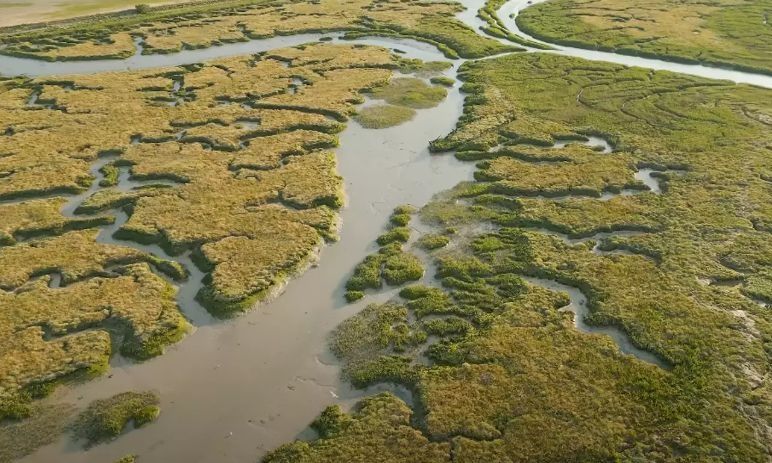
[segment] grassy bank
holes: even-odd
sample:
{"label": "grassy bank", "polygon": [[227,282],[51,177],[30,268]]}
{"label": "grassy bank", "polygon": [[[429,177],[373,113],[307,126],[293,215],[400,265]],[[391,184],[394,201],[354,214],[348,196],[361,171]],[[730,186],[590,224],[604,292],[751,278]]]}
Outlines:
{"label": "grassy bank", "polygon": [[551,0],[523,10],[517,19],[518,27],[529,35],[548,42],[578,47],[604,50],[619,53],[687,63],[698,63],[772,75],[772,33],[766,19],[772,6],[770,1],[720,1],[709,4],[684,3],[667,0],[651,0],[633,5],[615,0]]}
{"label": "grassy bank", "polygon": [[447,1],[405,8],[400,1],[377,2],[359,0],[342,3],[327,0],[310,4],[303,2],[276,2],[261,0],[232,0],[227,2],[202,2],[145,9],[142,13],[97,16],[55,24],[43,24],[38,27],[0,29],[0,53],[49,60],[124,58],[134,53],[133,37],[143,37],[143,53],[169,53],[185,49],[203,48],[215,45],[296,33],[348,31],[355,35],[373,35],[407,37],[438,45],[448,56],[472,58],[485,56],[516,49],[479,35],[453,17],[461,6]]}
{"label": "grassy bank", "polygon": [[[177,306],[175,282],[185,280],[190,269],[131,247],[131,241],[158,244],[174,256],[189,252],[206,275],[197,298],[212,313],[225,317],[248,309],[277,292],[287,280],[313,263],[322,244],[337,238],[337,211],[343,204],[342,183],[332,151],[340,132],[367,90],[385,86],[394,70],[421,71],[424,65],[376,47],[320,44],[274,51],[257,57],[237,57],[194,66],[34,80],[12,79],[0,81],[3,145],[0,161],[0,196],[17,200],[0,205],[5,220],[0,227],[0,395],[0,416],[17,423],[0,426],[0,433],[18,430],[39,396],[28,389],[52,388],[67,378],[87,379],[105,372],[113,351],[142,361],[162,353],[165,347],[180,340],[190,327]],[[96,181],[91,174],[95,162],[107,155],[113,156],[102,170],[101,188],[77,206],[75,218],[62,214],[70,193],[80,193]],[[98,243],[99,226],[115,223],[115,208],[130,216],[114,235],[126,245]],[[119,168],[127,168],[132,178],[152,183],[128,190],[119,182]],[[404,271],[394,260],[389,278],[399,278]],[[62,196],[37,198],[58,191]]]}
{"label": "grassy bank", "polygon": [[[772,321],[768,308],[749,295],[762,293],[771,263],[768,169],[768,90],[544,54],[531,54],[467,63],[461,73],[467,97],[464,115],[452,135],[433,143],[434,150],[458,150],[457,157],[479,161],[476,181],[462,184],[427,205],[420,214],[439,231],[425,239],[436,263],[439,287],[409,286],[388,304],[373,304],[340,325],[331,338],[331,348],[342,361],[344,376],[358,388],[385,382],[405,386],[412,394],[410,426],[430,440],[403,440],[401,446],[418,455],[431,451],[435,461],[565,462],[570,461],[766,461],[770,452],[768,436],[772,402],[769,374]],[[336,432],[308,443],[290,444],[269,455],[265,461],[330,462],[330,455],[383,455],[383,462],[401,455],[387,442],[357,440],[358,435],[379,436],[395,434],[405,424],[373,419],[365,426],[356,412],[349,417],[329,408],[323,416],[335,416]],[[569,297],[525,281],[521,276],[548,278],[579,289],[588,297],[588,325],[619,327],[634,345],[664,360],[661,367],[622,353],[609,336],[579,332],[564,307]],[[631,181],[634,171],[647,166],[658,170],[661,189],[603,199],[595,197],[550,198],[548,194],[613,190]],[[579,146],[588,134],[603,135],[615,148],[608,154]],[[596,238],[572,244],[543,230]],[[598,232],[638,230],[636,234],[604,236]],[[573,139],[577,143],[554,149],[554,141]],[[405,404],[394,395],[379,398]]]}

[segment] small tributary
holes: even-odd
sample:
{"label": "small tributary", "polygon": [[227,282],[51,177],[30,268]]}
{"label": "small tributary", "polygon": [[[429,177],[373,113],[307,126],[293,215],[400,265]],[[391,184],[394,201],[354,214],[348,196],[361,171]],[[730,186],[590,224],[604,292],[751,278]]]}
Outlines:
{"label": "small tributary", "polygon": [[573,313],[574,325],[580,331],[593,334],[602,334],[610,337],[624,354],[632,355],[639,359],[664,368],[670,367],[665,362],[655,355],[634,345],[628,335],[621,329],[610,326],[597,326],[587,324],[586,317],[590,312],[586,295],[578,288],[553,280],[528,276],[521,276],[524,280],[533,285],[539,286],[553,291],[562,292],[569,296],[570,302],[559,310]]}
{"label": "small tributary", "polygon": [[[148,245],[130,241],[117,240],[113,237],[114,233],[124,225],[130,216],[121,207],[100,211],[99,215],[106,214],[113,215],[115,219],[114,223],[102,227],[97,237],[97,242],[112,245],[128,246],[138,250],[170,261],[174,261],[184,266],[189,275],[185,281],[169,281],[178,288],[176,301],[186,317],[195,327],[212,322],[214,318],[194,299],[201,286],[204,275],[192,261],[189,252],[178,256],[171,256],[164,249],[157,245]],[[78,208],[85,201],[100,190],[107,188],[100,185],[105,176],[101,170],[120,156],[113,154],[107,154],[99,158],[91,167],[91,174],[94,179],[89,189],[70,198],[61,211],[66,218],[80,219],[89,214],[79,213]],[[140,180],[131,177],[128,166],[120,166],[117,184],[111,188],[125,192],[155,186],[174,188],[179,184],[166,180]],[[159,274],[168,279],[167,275]]]}

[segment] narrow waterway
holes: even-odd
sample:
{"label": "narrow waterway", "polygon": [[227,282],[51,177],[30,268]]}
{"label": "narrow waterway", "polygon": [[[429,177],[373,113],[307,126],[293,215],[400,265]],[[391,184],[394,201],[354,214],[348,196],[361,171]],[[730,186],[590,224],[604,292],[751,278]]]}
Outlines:
{"label": "narrow waterway", "polygon": [[[138,453],[145,462],[187,461],[192,462],[248,462],[301,433],[326,405],[365,395],[340,380],[338,363],[330,361],[326,338],[331,330],[370,302],[388,299],[389,293],[376,295],[359,304],[345,305],[343,285],[354,267],[363,257],[377,249],[373,241],[382,231],[394,206],[405,203],[423,205],[436,193],[471,179],[475,164],[458,161],[452,155],[430,156],[427,141],[448,134],[462,112],[463,97],[455,84],[445,101],[435,108],[420,110],[412,121],[391,129],[367,130],[352,121],[340,137],[337,166],[345,182],[347,203],[341,214],[343,225],[339,241],[323,248],[319,264],[288,284],[282,296],[235,320],[210,324],[186,296],[179,300],[186,315],[198,326],[197,331],[153,360],[137,364],[118,358],[109,375],[71,389],[62,389],[54,399],[84,406],[90,401],[127,390],[156,390],[161,396],[162,415],[154,425],[133,431],[112,442],[85,451],[65,437],[22,460],[32,462],[84,462],[111,461],[128,453]],[[400,41],[399,47],[408,57],[429,60],[445,59],[432,46]],[[103,231],[104,242],[126,244],[170,259],[161,249],[113,240]],[[193,275],[182,292],[193,296],[201,277]],[[136,186],[125,178],[118,184],[125,188]],[[71,209],[86,193],[67,203]],[[384,45],[377,39],[355,42]],[[108,159],[94,165],[95,174]],[[120,215],[115,225],[106,228],[114,229],[124,220]],[[446,75],[455,76],[458,63]]]}
{"label": "narrow waterway", "polygon": [[[187,282],[181,285],[177,303],[198,329],[160,357],[138,364],[117,357],[109,374],[87,384],[60,390],[53,399],[85,406],[89,401],[129,390],[156,390],[161,396],[162,413],[156,424],[130,432],[115,441],[84,451],[66,436],[22,460],[29,462],[109,462],[129,453],[140,454],[142,462],[252,462],[269,450],[302,434],[306,427],[326,405],[363,396],[339,379],[340,368],[330,357],[326,339],[332,329],[371,302],[387,300],[394,292],[373,295],[358,304],[345,305],[342,286],[357,263],[376,248],[374,240],[381,232],[393,207],[405,203],[423,205],[435,194],[472,178],[474,163],[459,162],[451,155],[431,156],[427,149],[428,141],[451,132],[461,114],[463,99],[457,83],[438,107],[419,111],[414,120],[392,129],[368,130],[351,121],[340,137],[337,167],[345,182],[348,201],[341,213],[343,225],[339,241],[323,248],[318,265],[289,283],[281,297],[235,320],[216,322],[193,300],[202,276],[186,256],[172,258],[193,272]],[[298,34],[162,55],[136,55],[130,59],[68,62],[48,62],[0,55],[0,74],[40,76],[118,71],[188,64],[224,57],[241,55],[317,41],[324,36],[339,41],[339,34]],[[556,47],[553,53],[751,83],[772,88],[772,80],[765,76],[575,49]],[[583,317],[587,309],[587,298],[577,289],[553,281],[528,278],[531,283],[568,293],[578,329],[607,334],[626,352],[653,363],[660,362],[651,354],[636,348],[620,330],[585,326]],[[383,46],[407,52],[405,56],[427,60],[445,59],[433,46],[411,40],[377,38],[353,41],[357,43]],[[127,218],[122,211],[109,211],[118,219],[99,234],[99,242],[124,244],[171,259],[161,248],[114,240],[111,235]],[[458,16],[477,31],[483,24],[476,15],[484,0],[462,1],[469,9]],[[506,4],[498,14],[513,31],[518,32],[508,13],[525,8],[525,1],[516,0]],[[99,174],[90,191],[72,198],[62,213],[71,217],[78,204],[98,189]],[[651,171],[641,170],[635,176],[656,193],[659,185]],[[118,187],[129,189],[149,182],[135,182],[123,171]],[[606,152],[613,150],[604,139],[589,140]],[[454,77],[460,61],[445,74]],[[97,173],[105,159],[92,166]],[[691,71],[678,70],[686,65]]]}
{"label": "narrow waterway", "polygon": [[610,326],[599,326],[591,325],[586,322],[586,317],[589,313],[588,300],[585,294],[580,289],[553,280],[528,276],[521,276],[525,281],[533,285],[539,286],[553,291],[566,293],[570,297],[570,302],[559,310],[573,313],[574,324],[577,329],[585,333],[606,335],[610,337],[623,353],[634,356],[639,359],[663,368],[669,368],[667,364],[655,355],[634,345],[628,335],[621,329]]}
{"label": "narrow waterway", "polygon": [[[193,262],[189,252],[179,256],[171,256],[158,245],[148,245],[130,241],[115,240],[112,235],[125,224],[129,218],[128,214],[119,208],[102,211],[98,215],[111,215],[115,217],[115,221],[111,224],[101,227],[96,241],[105,244],[128,246],[143,252],[171,261],[181,264],[188,272],[188,278],[184,281],[170,281],[177,289],[176,302],[185,316],[194,327],[212,323],[215,319],[194,299],[201,286],[201,282],[205,275]],[[76,209],[95,193],[105,188],[99,184],[105,177],[101,169],[120,157],[118,155],[110,154],[101,157],[92,165],[91,174],[94,179],[89,189],[70,198],[61,211],[66,218],[81,219],[86,216]],[[126,192],[139,188],[160,185],[167,187],[176,187],[177,183],[166,180],[140,180],[131,178],[129,168],[125,166],[120,166],[117,184],[112,188]],[[117,355],[113,360],[113,365],[123,360]],[[168,276],[162,274],[156,270],[156,272],[168,280]]]}

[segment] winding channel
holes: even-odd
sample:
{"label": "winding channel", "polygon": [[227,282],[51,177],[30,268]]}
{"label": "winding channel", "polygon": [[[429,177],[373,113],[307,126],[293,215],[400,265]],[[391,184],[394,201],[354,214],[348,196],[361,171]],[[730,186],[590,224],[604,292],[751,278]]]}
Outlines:
{"label": "winding channel", "polygon": [[[351,121],[341,134],[337,168],[344,179],[348,201],[341,213],[343,225],[339,241],[324,247],[318,264],[287,284],[282,296],[234,320],[219,324],[193,300],[203,276],[186,256],[169,256],[159,247],[115,240],[111,235],[128,219],[121,210],[106,211],[116,216],[116,223],[101,228],[99,242],[129,246],[183,264],[192,274],[186,283],[179,285],[178,304],[198,330],[159,357],[137,364],[116,356],[109,375],[76,387],[59,389],[53,399],[85,406],[89,401],[129,390],[154,389],[161,395],[163,413],[153,426],[137,429],[110,443],[84,451],[66,436],[21,460],[28,462],[81,462],[112,461],[131,452],[141,455],[142,461],[233,462],[253,461],[269,450],[298,436],[326,405],[353,400],[366,394],[341,381],[338,363],[328,361],[327,335],[340,323],[370,303],[389,299],[389,293],[374,295],[357,304],[345,305],[343,284],[355,265],[378,247],[374,243],[393,207],[405,203],[424,205],[435,194],[472,178],[475,163],[459,161],[452,156],[430,156],[427,141],[450,133],[462,113],[463,97],[458,82],[439,106],[419,111],[412,121],[391,129],[368,130]],[[0,55],[0,75],[41,76],[131,70],[189,64],[229,56],[244,55],[316,41],[325,36],[340,40],[340,34],[297,34],[162,55],[137,55],[125,60],[50,62]],[[772,78],[747,73],[555,46],[552,53],[741,82],[772,88]],[[525,277],[532,284],[568,293],[572,302],[563,309],[574,312],[577,329],[610,335],[623,351],[651,363],[663,366],[651,353],[636,348],[621,330],[586,325],[587,298],[577,289],[551,280]],[[411,40],[374,38],[352,42],[400,49],[407,57],[425,60],[446,60],[433,46]],[[111,160],[102,157],[91,167],[95,178],[90,190],[70,198],[62,213],[69,217],[84,217],[74,212],[79,204],[99,189],[100,168]],[[457,16],[477,32],[484,23],[475,14],[484,5],[482,0],[461,1],[468,9]],[[526,0],[514,0],[504,5],[498,15],[513,32],[519,32],[510,14],[527,6]],[[659,192],[659,184],[651,171],[641,170],[635,176],[650,188],[628,193]],[[158,183],[139,181],[123,170],[117,187],[126,190]],[[462,60],[457,60],[445,74],[453,78]],[[595,240],[625,234],[620,232],[588,237]],[[598,146],[606,142],[589,140]]]}
{"label": "winding channel", "polygon": [[[129,215],[120,207],[101,210],[99,215],[107,214],[115,216],[115,221],[111,224],[102,226],[96,240],[99,243],[112,245],[127,246],[163,259],[181,264],[188,271],[188,277],[183,281],[171,281],[168,276],[153,269],[156,273],[168,280],[177,288],[176,302],[185,316],[194,327],[214,322],[214,318],[194,299],[205,275],[193,262],[189,252],[178,256],[171,256],[158,245],[147,245],[132,241],[117,240],[112,235],[128,221]],[[89,189],[84,192],[70,198],[61,211],[64,216],[73,219],[79,219],[89,215],[78,210],[84,201],[99,191],[106,188],[99,185],[105,176],[102,172],[102,168],[120,157],[117,155],[110,154],[101,157],[92,165],[91,174],[94,179]],[[126,192],[140,188],[156,186],[174,187],[179,185],[175,182],[160,180],[139,180],[131,177],[128,166],[120,166],[117,184],[112,188]],[[113,364],[121,361],[120,355],[115,355],[112,360]]]}
{"label": "winding channel", "polygon": [[548,45],[552,50],[530,50],[575,57],[593,61],[603,61],[627,66],[631,66],[691,75],[705,78],[731,81],[737,83],[744,83],[772,89],[772,76],[716,67],[694,64],[686,64],[662,60],[566,46],[544,42],[529,35],[520,30],[516,22],[517,14],[524,9],[547,0],[510,0],[497,11],[498,16],[510,32],[535,42]]}
{"label": "winding channel", "polygon": [[[454,156],[430,156],[427,141],[451,132],[462,112],[463,98],[457,83],[438,107],[419,111],[412,121],[391,129],[368,130],[351,121],[339,136],[338,171],[344,179],[348,203],[341,212],[342,226],[339,241],[323,248],[318,265],[291,281],[280,297],[236,319],[225,322],[214,322],[192,299],[199,286],[201,275],[193,275],[181,288],[178,300],[186,316],[197,326],[196,331],[153,360],[137,364],[117,356],[108,375],[73,388],[61,388],[52,399],[84,406],[93,400],[124,391],[153,389],[159,393],[163,412],[153,426],[135,430],[114,441],[84,451],[66,436],[20,461],[35,462],[79,462],[112,461],[128,453],[140,454],[143,461],[238,462],[253,461],[265,452],[297,437],[327,404],[353,401],[368,391],[356,391],[340,379],[339,365],[330,358],[326,337],[337,325],[363,308],[366,303],[386,300],[392,295],[380,293],[357,305],[347,305],[343,297],[345,280],[357,263],[378,247],[374,243],[394,207],[406,203],[423,205],[436,193],[472,179],[474,164],[457,160]],[[400,49],[408,57],[427,61],[445,59],[433,46],[408,40],[363,39],[354,42]],[[180,258],[166,255],[162,249],[111,239],[111,234],[125,219],[118,210],[116,223],[104,228],[99,241],[134,247],[180,263]],[[111,160],[103,157],[91,167],[95,178],[90,190],[70,199],[63,213],[71,215],[80,203],[99,189],[100,168]],[[127,177],[124,171],[118,187],[128,189],[146,185]],[[455,77],[459,61],[445,75]],[[295,42],[308,42],[308,36]]]}

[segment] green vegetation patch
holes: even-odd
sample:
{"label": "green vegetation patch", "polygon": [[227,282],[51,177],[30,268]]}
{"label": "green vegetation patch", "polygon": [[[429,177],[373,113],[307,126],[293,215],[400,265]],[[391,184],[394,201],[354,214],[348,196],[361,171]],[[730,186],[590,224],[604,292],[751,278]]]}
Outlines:
{"label": "green vegetation patch", "polygon": [[345,296],[348,302],[353,302],[365,296],[364,290],[381,288],[383,281],[392,286],[398,286],[411,281],[417,281],[423,276],[424,272],[423,264],[419,258],[413,254],[404,251],[403,245],[409,241],[411,233],[408,225],[413,215],[417,212],[416,208],[410,205],[403,205],[395,208],[390,218],[390,229],[375,240],[381,246],[378,252],[367,256],[363,261],[356,266],[352,275],[346,283],[346,292]]}
{"label": "green vegetation patch", "polygon": [[[435,442],[453,445],[452,461],[765,461],[769,455],[768,425],[772,412],[769,369],[772,315],[758,300],[767,291],[772,254],[768,225],[770,221],[768,90],[546,54],[530,54],[466,63],[461,68],[467,98],[464,115],[454,133],[432,144],[434,150],[457,150],[460,157],[479,161],[476,179],[441,195],[421,211],[424,221],[443,229],[454,228],[453,246],[433,251],[440,286],[414,285],[401,289],[400,300],[370,306],[339,326],[330,342],[341,360],[345,377],[360,388],[382,382],[400,384],[412,392],[414,414],[411,424]],[[367,454],[367,447],[323,437],[309,444],[354,456]],[[623,354],[617,342],[605,334],[590,334],[598,327],[615,327],[631,344],[655,357]],[[591,135],[613,141],[613,154],[573,145],[553,146],[557,140],[582,140]],[[565,308],[579,291],[588,300],[581,330]],[[571,295],[549,289],[542,279],[575,288]],[[416,453],[426,450],[426,443],[405,442]]]}
{"label": "green vegetation patch", "polygon": [[88,447],[118,437],[130,421],[136,427],[141,427],[155,420],[160,413],[158,396],[151,392],[138,393],[134,392],[124,392],[109,398],[95,401],[88,406],[78,417],[73,425],[73,428],[76,438],[85,440]]}
{"label": "green vegetation patch", "polygon": [[410,108],[401,106],[385,105],[367,106],[360,110],[354,118],[361,125],[366,128],[374,129],[391,127],[399,125],[413,118],[416,112]]}
{"label": "green vegetation patch", "polygon": [[440,234],[430,233],[422,236],[418,239],[417,243],[420,248],[427,250],[433,250],[438,249],[444,247],[448,245],[450,241],[450,237]]}
{"label": "green vegetation patch", "polygon": [[373,98],[383,100],[392,105],[402,106],[417,109],[434,107],[440,103],[447,95],[447,91],[443,88],[429,85],[422,79],[407,77],[400,77],[398,78],[392,78],[386,86],[379,87],[372,90],[371,95]]}
{"label": "green vegetation patch", "polygon": [[715,65],[768,74],[772,73],[772,32],[767,20],[772,3],[768,1],[719,1],[705,4],[667,0],[654,0],[633,4],[617,0],[551,0],[525,9],[517,16],[517,23],[521,30],[532,36],[550,42],[586,48],[607,50],[625,54],[661,58],[674,61]]}
{"label": "green vegetation patch", "polygon": [[437,85],[441,85],[447,87],[452,87],[455,83],[456,82],[454,78],[443,76],[438,76],[430,78],[430,82]]}
{"label": "green vegetation patch", "polygon": [[384,279],[389,285],[396,286],[403,284],[410,281],[417,281],[423,276],[424,272],[423,264],[419,258],[412,254],[402,252],[398,252],[387,256],[384,262],[384,267],[382,273]]}
{"label": "green vegetation patch", "polygon": [[312,443],[299,441],[285,445],[273,451],[263,459],[263,463],[284,463],[362,461],[376,461],[384,463],[399,463],[407,461],[418,463],[431,463],[447,461],[449,443],[431,443],[421,432],[410,426],[412,411],[406,404],[392,394],[383,393],[366,399],[359,403],[351,415],[344,414],[338,406],[332,406],[323,412],[319,419],[314,423],[314,427],[325,440]]}

